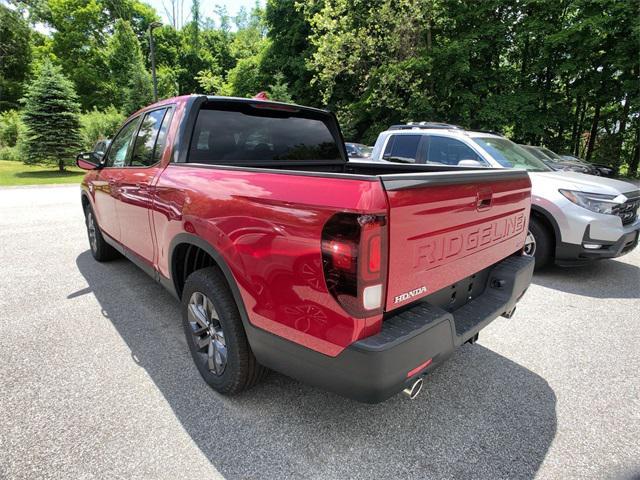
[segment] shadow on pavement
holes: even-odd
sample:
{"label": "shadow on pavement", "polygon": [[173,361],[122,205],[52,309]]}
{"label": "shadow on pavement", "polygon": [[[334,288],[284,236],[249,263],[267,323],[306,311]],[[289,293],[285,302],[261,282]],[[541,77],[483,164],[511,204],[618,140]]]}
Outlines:
{"label": "shadow on pavement", "polygon": [[131,358],[145,369],[172,409],[185,430],[216,469],[227,478],[407,478],[534,478],[556,433],[556,396],[546,381],[531,371],[477,344],[461,348],[452,359],[428,377],[422,394],[413,402],[400,395],[378,405],[364,405],[305,385],[273,372],[264,382],[240,396],[228,398],[218,395],[203,382],[191,360],[182,330],[178,302],[131,263],[124,260],[98,265],[87,250],[77,258],[77,266],[88,282],[89,290],[70,293],[71,297],[92,292],[101,305],[103,314],[113,325],[131,350]]}
{"label": "shadow on pavement", "polygon": [[596,298],[640,298],[640,267],[617,260],[612,259],[597,261],[581,267],[571,267],[563,268],[555,266],[548,267],[535,274],[532,282],[538,285],[568,293]]}

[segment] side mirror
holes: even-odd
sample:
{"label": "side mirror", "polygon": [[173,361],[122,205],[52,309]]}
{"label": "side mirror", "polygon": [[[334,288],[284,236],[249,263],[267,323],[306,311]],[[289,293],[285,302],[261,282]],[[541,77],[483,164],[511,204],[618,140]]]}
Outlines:
{"label": "side mirror", "polygon": [[95,152],[81,152],[76,158],[76,165],[80,168],[86,170],[94,170],[103,168],[102,156]]}
{"label": "side mirror", "polygon": [[480,167],[484,167],[486,166],[482,163],[476,160],[470,159],[464,159],[459,161],[457,165],[459,166],[466,167],[476,167],[476,168]]}

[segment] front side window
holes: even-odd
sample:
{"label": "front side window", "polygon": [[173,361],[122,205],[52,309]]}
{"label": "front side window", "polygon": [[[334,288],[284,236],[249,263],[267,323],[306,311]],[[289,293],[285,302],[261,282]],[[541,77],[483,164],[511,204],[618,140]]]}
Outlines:
{"label": "front side window", "polygon": [[128,151],[133,139],[138,123],[138,117],[128,123],[121,129],[112,142],[105,163],[106,167],[120,168],[125,166]]}
{"label": "front side window", "polygon": [[136,138],[130,163],[130,166],[137,167],[143,167],[150,166],[156,163],[158,158],[155,153],[158,136],[167,109],[160,109],[146,113],[143,118],[141,125]]}
{"label": "front side window", "polygon": [[418,148],[421,139],[421,135],[393,135],[388,141],[384,152],[383,159],[388,161],[400,163],[416,163],[418,152]]}
{"label": "front side window", "polygon": [[446,165],[457,166],[462,160],[474,160],[484,164],[485,162],[469,147],[462,142],[452,138],[437,136],[430,136],[427,157],[427,163],[434,163]]}
{"label": "front side window", "polygon": [[272,108],[261,104],[235,104],[229,105],[212,103],[203,107],[199,112],[189,150],[189,162],[212,164],[255,164],[282,161],[341,161],[340,150],[331,129],[330,119],[324,115],[287,107]]}

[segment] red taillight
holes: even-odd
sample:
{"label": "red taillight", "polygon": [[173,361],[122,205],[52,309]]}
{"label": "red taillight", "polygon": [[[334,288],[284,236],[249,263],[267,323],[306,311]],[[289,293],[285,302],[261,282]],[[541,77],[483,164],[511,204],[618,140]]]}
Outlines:
{"label": "red taillight", "polygon": [[386,247],[387,230],[385,217],[381,215],[365,215],[346,213],[339,213],[330,218],[323,229],[322,240],[323,269],[328,290],[348,313],[359,318],[371,316],[382,312],[386,278]]}
{"label": "red taillight", "polygon": [[368,267],[369,273],[379,273],[381,266],[381,258],[382,254],[381,249],[381,237],[377,235],[369,239],[369,246],[368,250],[369,256]]}

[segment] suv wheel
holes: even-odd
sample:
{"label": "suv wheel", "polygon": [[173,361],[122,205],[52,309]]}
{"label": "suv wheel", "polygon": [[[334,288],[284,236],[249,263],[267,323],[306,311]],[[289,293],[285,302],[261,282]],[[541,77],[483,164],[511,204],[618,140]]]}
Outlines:
{"label": "suv wheel", "polygon": [[536,247],[536,243],[535,238],[531,232],[532,231],[528,230],[523,251],[523,252],[525,256],[535,256]]}
{"label": "suv wheel", "polygon": [[[547,227],[534,217],[530,218],[528,237],[525,243],[525,253],[535,257],[535,268],[536,270],[541,268],[548,264],[552,257],[552,250],[553,240]],[[526,245],[529,241],[529,235],[533,236],[533,244]],[[527,247],[529,247],[529,251],[533,250],[532,253],[527,253]]]}
{"label": "suv wheel", "polygon": [[217,268],[206,268],[192,273],[187,279],[182,296],[183,325],[193,359],[203,379],[215,390],[224,394],[235,394],[253,386],[264,376],[266,369],[257,362],[248,343],[237,306],[224,278]]}

